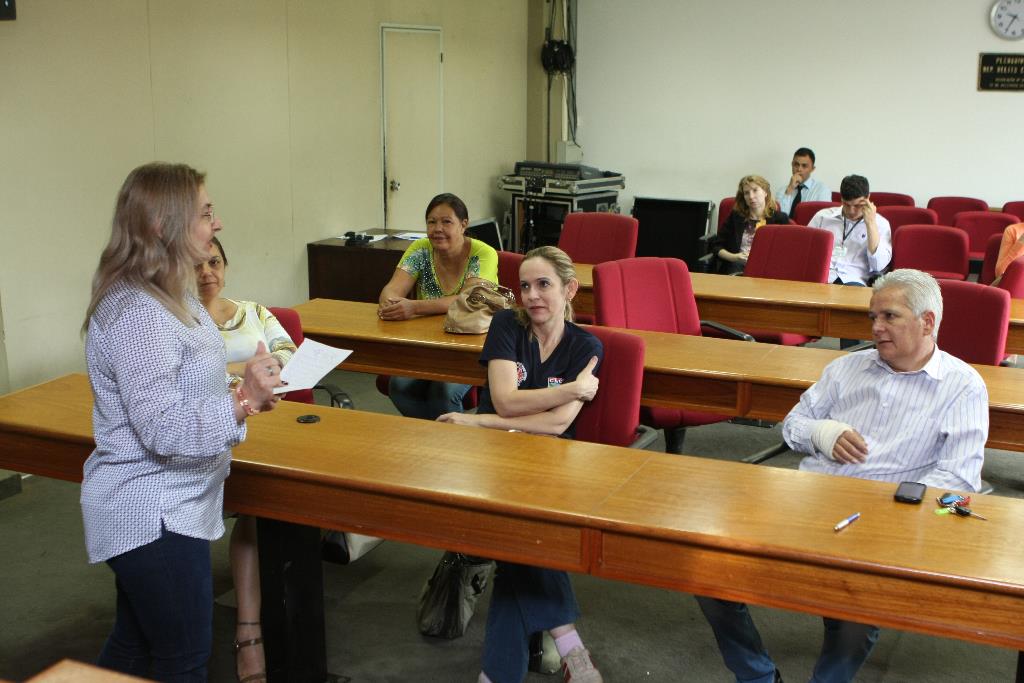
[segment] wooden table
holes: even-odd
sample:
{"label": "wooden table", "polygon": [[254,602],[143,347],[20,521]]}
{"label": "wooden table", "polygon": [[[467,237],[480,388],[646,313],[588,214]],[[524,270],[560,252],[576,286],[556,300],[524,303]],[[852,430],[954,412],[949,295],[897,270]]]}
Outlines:
{"label": "wooden table", "polygon": [[29,679],[25,683],[143,683],[144,679],[115,672],[92,665],[83,663],[68,659],[64,659]]}
{"label": "wooden table", "polygon": [[[1024,567],[1019,541],[1024,535],[1024,501],[987,495],[973,505],[991,521],[933,515],[931,504],[910,507],[892,501],[893,484],[678,456],[316,406],[283,403],[273,412],[251,420],[248,441],[236,449],[225,503],[247,513],[323,527],[359,531],[403,541],[733,599],[1018,649],[1024,647]],[[83,375],[71,375],[0,398],[0,467],[75,481],[89,449],[90,394]],[[841,534],[832,532],[833,523],[858,510],[864,517]],[[298,424],[294,418],[305,411],[321,416],[318,424]],[[700,506],[686,503],[697,493]]]}
{"label": "wooden table", "polygon": [[[757,329],[841,338],[871,339],[871,329],[867,314],[871,293],[871,289],[838,285],[695,273],[691,273],[692,285],[701,318],[718,322],[743,330]],[[1012,303],[1006,350],[1010,354],[1024,354],[1024,300],[1014,299]],[[594,314],[592,265],[576,264],[577,273],[581,286],[573,304],[578,312]]]}
{"label": "wooden table", "polygon": [[[623,329],[646,340],[643,398],[644,405],[685,408],[780,421],[797,402],[803,391],[817,381],[824,367],[844,352],[824,349],[792,347]],[[374,304],[321,299],[295,306],[302,319],[304,333],[312,339],[355,351],[344,364],[345,369],[363,372],[410,376],[482,385],[486,378],[485,370],[478,362],[484,335],[454,335],[443,332],[439,316],[385,323],[377,318]],[[1024,451],[1024,373],[1015,368],[975,366],[988,386],[990,409],[989,447]]]}

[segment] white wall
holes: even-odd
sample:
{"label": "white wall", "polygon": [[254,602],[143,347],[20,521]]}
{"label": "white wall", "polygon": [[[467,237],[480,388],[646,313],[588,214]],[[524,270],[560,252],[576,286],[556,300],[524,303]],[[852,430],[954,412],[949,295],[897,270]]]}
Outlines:
{"label": "white wall", "polygon": [[378,225],[381,214],[379,25],[383,22],[442,26],[445,46],[446,189],[463,196],[474,216],[501,215],[506,199],[494,183],[526,150],[527,3],[466,0],[379,0],[360,2],[321,0],[36,0],[20,4],[17,21],[0,23],[0,291],[10,387],[17,388],[84,367],[79,329],[89,296],[90,280],[107,235],[116,191],[130,169],[151,160],[184,161],[208,172],[208,190],[226,227],[222,236],[231,258],[226,295],[289,306],[307,298],[306,242]]}
{"label": "white wall", "polygon": [[713,0],[622,2],[611,0],[588,0],[580,3],[578,61],[579,136],[588,164],[625,173],[624,211],[630,208],[633,195],[714,200],[735,193],[737,180],[750,172],[766,176],[773,186],[788,178],[791,153],[799,146],[810,146],[817,154],[817,175],[836,191],[842,176],[856,172],[868,177],[874,190],[910,193],[923,206],[932,195],[957,194],[980,197],[995,205],[1024,197],[1021,168],[1024,157],[1024,92],[977,92],[978,52],[1024,52],[1024,45],[998,40],[988,27],[989,0],[823,0],[799,3],[783,0],[724,2]]}

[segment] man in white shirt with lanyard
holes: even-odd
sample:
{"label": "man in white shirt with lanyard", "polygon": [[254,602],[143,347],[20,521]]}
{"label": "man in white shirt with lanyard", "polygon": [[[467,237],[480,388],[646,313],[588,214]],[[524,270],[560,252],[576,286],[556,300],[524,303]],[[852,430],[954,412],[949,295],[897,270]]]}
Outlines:
{"label": "man in white shirt with lanyard", "polygon": [[810,227],[829,230],[834,236],[833,253],[830,265],[830,283],[867,286],[870,276],[881,272],[889,265],[892,255],[891,229],[887,219],[877,213],[875,205],[869,200],[869,182],[864,176],[850,175],[843,179],[840,189],[843,205],[821,210],[809,222]]}
{"label": "man in white shirt with lanyard", "polygon": [[[942,490],[979,491],[989,421],[987,388],[975,368],[937,348],[936,339],[942,315],[941,290],[932,276],[917,270],[900,269],[880,277],[874,284],[869,313],[876,350],[846,354],[827,365],[820,380],[807,390],[783,422],[783,437],[795,451],[806,453],[799,470],[891,482],[914,481]],[[770,683],[782,681],[744,604],[705,597],[696,598],[713,629],[726,665],[740,681]],[[815,683],[850,682],[872,650],[880,629],[874,626],[824,617],[824,643],[811,678]]]}

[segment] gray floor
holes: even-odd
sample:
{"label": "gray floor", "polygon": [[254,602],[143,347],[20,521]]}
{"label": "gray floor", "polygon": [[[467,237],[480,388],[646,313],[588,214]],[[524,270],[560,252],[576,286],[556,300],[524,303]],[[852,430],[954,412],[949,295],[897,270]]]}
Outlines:
{"label": "gray floor", "polygon": [[[65,656],[89,662],[96,656],[112,624],[114,600],[113,577],[105,565],[89,566],[85,559],[77,486],[33,476],[23,481],[23,491],[0,502],[0,679],[22,680]],[[487,603],[485,595],[465,637],[450,642],[419,636],[413,621],[416,599],[441,551],[388,541],[349,567],[325,565],[329,669],[354,681],[476,681]],[[607,681],[730,681],[709,631],[691,596],[581,576],[573,577],[583,615],[578,627]],[[1009,681],[1013,678],[1017,653],[1001,649],[887,630],[857,680],[867,682]],[[820,644],[820,620],[810,615],[754,608],[766,644],[789,681],[807,680]],[[693,429],[686,439],[687,453],[731,460],[779,441],[779,429],[723,424]],[[234,681],[233,610],[218,604],[214,616],[214,653],[210,665],[210,681]],[[985,475],[1001,494],[1024,498],[1024,472],[1018,453],[988,451]],[[331,381],[349,390],[359,409],[394,412],[388,400],[375,392],[371,376],[338,372]],[[230,588],[226,538],[214,544],[214,581],[218,594]],[[798,457],[788,454],[775,459],[770,466],[795,467]],[[561,680],[552,676],[531,675],[530,682]]]}

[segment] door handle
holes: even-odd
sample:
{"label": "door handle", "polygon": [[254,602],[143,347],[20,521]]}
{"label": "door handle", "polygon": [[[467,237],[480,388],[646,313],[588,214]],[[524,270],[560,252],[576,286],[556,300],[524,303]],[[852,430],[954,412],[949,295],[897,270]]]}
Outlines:
{"label": "door handle", "polygon": [[392,192],[397,191],[400,189],[400,182],[396,180],[392,179],[389,183],[389,187]]}

